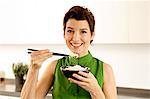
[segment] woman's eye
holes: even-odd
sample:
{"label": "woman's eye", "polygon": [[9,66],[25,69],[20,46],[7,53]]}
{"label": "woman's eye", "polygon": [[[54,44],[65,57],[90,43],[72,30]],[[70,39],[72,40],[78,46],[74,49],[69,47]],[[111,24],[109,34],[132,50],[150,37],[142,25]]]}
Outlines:
{"label": "woman's eye", "polygon": [[67,30],[68,33],[74,32],[71,30]]}
{"label": "woman's eye", "polygon": [[84,34],[88,33],[86,31],[82,31],[83,35]]}

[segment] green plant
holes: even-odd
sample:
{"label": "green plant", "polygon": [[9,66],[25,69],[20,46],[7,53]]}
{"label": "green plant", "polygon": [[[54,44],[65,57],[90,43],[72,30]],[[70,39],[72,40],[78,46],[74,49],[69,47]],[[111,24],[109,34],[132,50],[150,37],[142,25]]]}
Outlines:
{"label": "green plant", "polygon": [[13,63],[12,68],[13,72],[16,78],[16,76],[22,77],[27,74],[28,70],[28,64],[24,64],[23,62],[19,62],[17,63]]}

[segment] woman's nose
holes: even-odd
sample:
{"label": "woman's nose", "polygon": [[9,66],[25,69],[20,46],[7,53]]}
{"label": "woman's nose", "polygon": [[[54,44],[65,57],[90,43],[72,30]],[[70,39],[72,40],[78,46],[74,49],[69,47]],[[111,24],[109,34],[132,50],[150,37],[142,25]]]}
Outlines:
{"label": "woman's nose", "polygon": [[80,34],[77,32],[76,31],[73,35],[73,41],[76,41],[80,40]]}

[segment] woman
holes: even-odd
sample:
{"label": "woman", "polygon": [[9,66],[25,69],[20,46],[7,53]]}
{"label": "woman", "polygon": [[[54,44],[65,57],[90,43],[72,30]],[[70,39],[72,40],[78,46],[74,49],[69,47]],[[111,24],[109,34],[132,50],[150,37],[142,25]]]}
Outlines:
{"label": "woman", "polygon": [[63,23],[64,27],[64,38],[69,49],[74,53],[78,54],[79,58],[78,59],[78,65],[85,66],[89,67],[92,70],[88,73],[82,72],[78,72],[78,74],[73,74],[73,77],[77,78],[78,80],[72,78],[68,78],[68,79],[63,75],[60,69],[60,66],[64,66],[71,65],[68,61],[68,57],[64,57],[58,60],[56,60],[50,63],[47,67],[41,79],[38,82],[38,73],[42,63],[48,58],[52,57],[52,54],[48,49],[44,50],[36,51],[31,53],[31,65],[28,73],[27,78],[22,90],[21,94],[21,98],[24,99],[43,99],[46,95],[50,88],[53,86],[52,95],[53,95],[53,99],[77,99],[75,98],[84,99],[116,99],[117,97],[115,81],[113,71],[111,67],[107,64],[93,57],[88,50],[89,45],[90,45],[93,40],[95,34],[94,31],[95,22],[93,14],[86,8],[79,6],[74,6],[66,13],[64,19]]}

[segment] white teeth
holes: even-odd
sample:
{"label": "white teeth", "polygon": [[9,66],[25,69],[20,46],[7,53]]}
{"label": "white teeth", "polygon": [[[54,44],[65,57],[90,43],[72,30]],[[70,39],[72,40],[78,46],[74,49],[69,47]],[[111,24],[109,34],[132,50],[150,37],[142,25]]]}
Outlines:
{"label": "white teeth", "polygon": [[78,47],[82,45],[83,44],[76,44],[72,43],[73,46]]}

